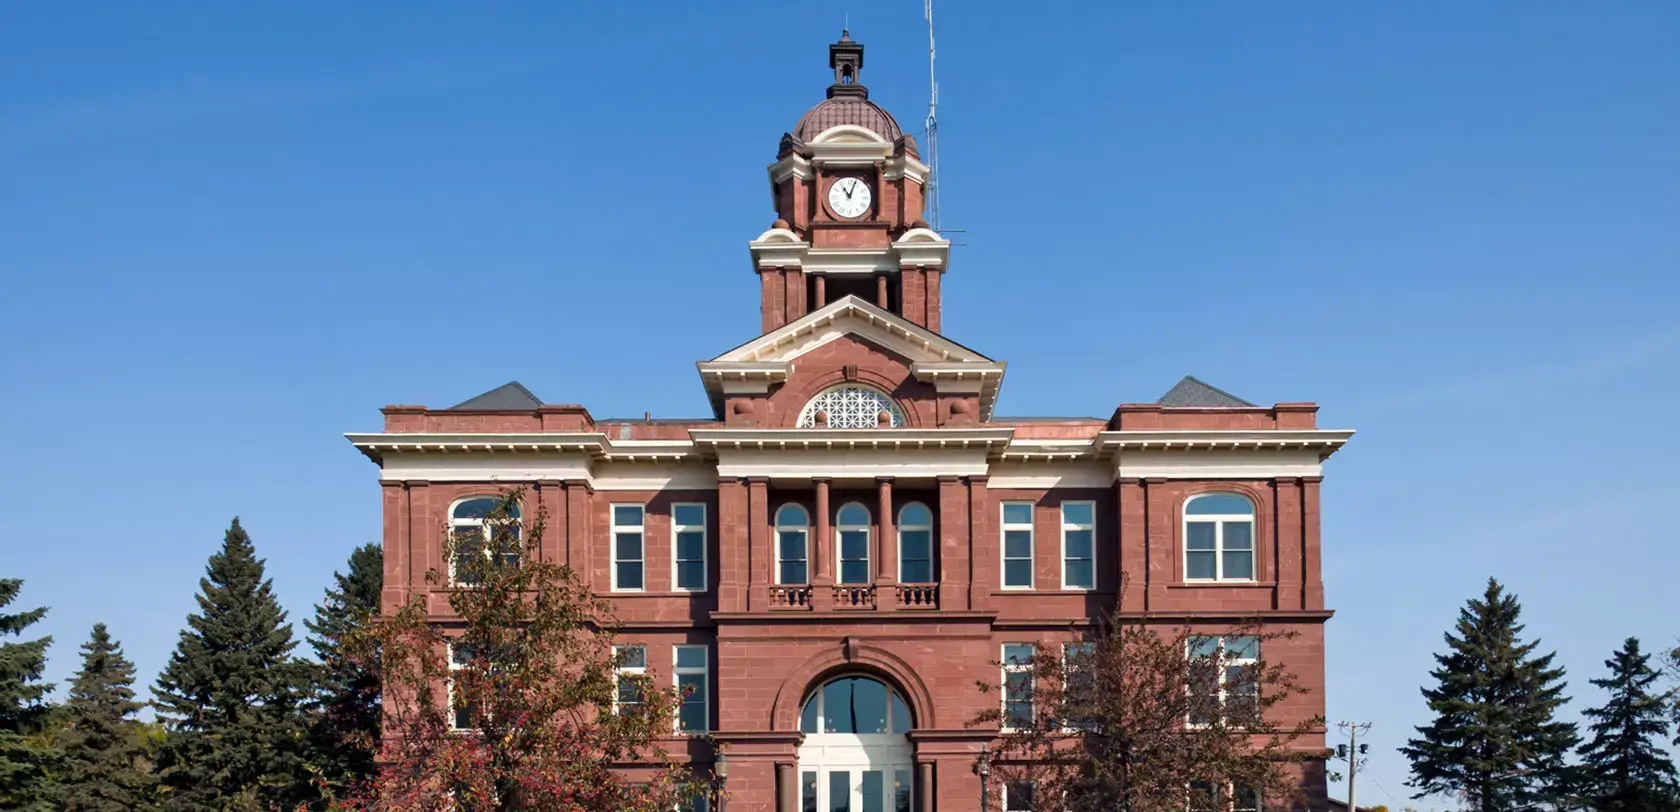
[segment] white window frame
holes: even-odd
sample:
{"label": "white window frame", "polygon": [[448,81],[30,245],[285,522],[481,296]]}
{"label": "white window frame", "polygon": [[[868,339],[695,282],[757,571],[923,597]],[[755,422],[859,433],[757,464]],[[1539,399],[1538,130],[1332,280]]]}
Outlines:
{"label": "white window frame", "polygon": [[[1196,782],[1206,784],[1216,793],[1223,790],[1231,797],[1231,812],[1262,812],[1264,799],[1262,790],[1258,787],[1246,787],[1254,801],[1253,805],[1249,807],[1240,806],[1237,801],[1237,785],[1229,781],[1219,782]],[[1193,810],[1195,787],[1193,783],[1187,790],[1185,810]],[[1216,796],[1212,801],[1212,808],[1214,812],[1219,809],[1219,800]]]}
{"label": "white window frame", "polygon": [[[1061,502],[1058,509],[1061,531],[1061,588],[1065,591],[1094,591],[1097,584],[1097,518],[1096,503],[1091,500],[1071,500]],[[1068,580],[1068,566],[1069,562],[1067,540],[1069,531],[1089,531],[1091,539],[1090,559],[1091,581],[1090,586],[1069,585]],[[1071,505],[1084,505],[1089,507],[1091,515],[1091,523],[1070,523],[1067,518],[1066,508]]]}
{"label": "white window frame", "polygon": [[[703,593],[709,590],[709,563],[708,559],[709,535],[708,529],[709,517],[706,504],[698,502],[681,502],[670,505],[672,565],[671,570],[672,591],[679,592]],[[701,573],[700,585],[696,587],[685,587],[680,584],[680,565],[684,560],[679,558],[679,536],[683,533],[699,532],[701,540],[701,556],[699,560]],[[681,508],[697,508],[700,512],[700,523],[696,525],[679,524],[677,518]],[[644,585],[646,581],[645,564],[645,533],[644,536]],[[646,520],[644,511],[644,528]]]}
{"label": "white window frame", "polygon": [[[1002,678],[1000,687],[1002,714],[1000,721],[1000,729],[1007,731],[1020,729],[1012,725],[1009,710],[1010,697],[1009,690],[1009,675],[1023,673],[1028,675],[1028,694],[1035,689],[1036,678],[1033,672],[1033,660],[1037,655],[1037,644],[1032,642],[1007,642],[1000,645],[1000,658]],[[1028,647],[1032,652],[1025,664],[1012,663],[1009,656],[1009,648],[1021,646]],[[1029,694],[1028,703],[1029,723],[1036,723],[1036,709]]]}
{"label": "white window frame", "polygon": [[[1188,583],[1252,583],[1257,581],[1260,568],[1258,530],[1258,512],[1255,501],[1246,495],[1229,491],[1212,491],[1193,495],[1185,500],[1183,507],[1182,538],[1182,562],[1184,581]],[[1191,578],[1190,573],[1190,527],[1192,523],[1214,524],[1215,541],[1213,551],[1215,566],[1213,578]],[[1225,530],[1227,523],[1239,523],[1249,524],[1249,548],[1251,571],[1247,577],[1227,577],[1224,572],[1225,566]],[[1250,507],[1248,514],[1190,514],[1190,506],[1199,499],[1217,496],[1232,496],[1243,499]]]}
{"label": "white window frame", "polygon": [[[1077,650],[1082,650],[1087,656],[1095,652],[1095,643],[1080,641],[1069,641],[1062,644],[1062,663],[1063,685],[1064,695],[1067,689],[1067,683],[1071,680],[1073,672],[1070,662],[1070,654]],[[1063,716],[1062,721],[1062,728],[1064,732],[1070,733],[1091,732],[1079,725],[1067,724],[1071,721]]]}
{"label": "white window frame", "polygon": [[447,684],[447,696],[448,728],[450,732],[455,733],[469,732],[475,729],[471,727],[462,727],[458,725],[459,719],[454,701],[455,683],[455,672],[467,669],[467,665],[463,663],[457,663],[455,657],[457,644],[452,640],[446,643],[446,655],[450,677]]}
{"label": "white window frame", "polygon": [[[897,579],[899,583],[907,583],[904,578],[905,547],[904,542],[904,534],[906,530],[915,531],[926,531],[928,540],[928,564],[929,580],[913,582],[919,584],[938,583],[939,577],[934,568],[937,542],[933,530],[934,522],[931,508],[919,501],[912,501],[899,508],[895,530],[898,535],[898,568]],[[904,524],[904,515],[913,506],[920,507],[928,513],[929,520],[927,524]]]}
{"label": "white window frame", "polygon": [[[1217,711],[1223,719],[1226,713],[1226,706],[1229,693],[1227,681],[1228,669],[1232,667],[1249,667],[1258,665],[1262,659],[1260,649],[1261,641],[1257,635],[1232,635],[1211,634],[1191,636],[1186,642],[1187,648],[1187,662],[1193,662],[1195,658],[1194,647],[1197,639],[1213,639],[1217,641],[1216,659],[1215,666],[1217,670]],[[1228,642],[1238,638],[1253,638],[1253,657],[1233,657],[1228,654]],[[1199,723],[1187,718],[1187,726],[1194,728],[1210,727],[1210,723]]]}
{"label": "white window frame", "polygon": [[[611,570],[611,592],[646,592],[648,578],[647,565],[647,538],[646,534],[647,512],[645,503],[610,503],[609,508],[609,534]],[[639,559],[622,559],[623,563],[637,563],[641,565],[641,585],[637,587],[622,587],[619,582],[619,536],[621,532],[627,533],[633,530],[641,537],[640,546],[641,555]],[[625,508],[634,507],[640,512],[641,522],[637,525],[618,525],[618,511],[621,507]]]}
{"label": "white window frame", "polygon": [[[1036,534],[1033,521],[1036,517],[1036,506],[1032,501],[1002,501],[999,506],[1000,532],[1000,585],[1002,589],[1029,591],[1034,589],[1036,582]],[[1029,578],[1027,585],[1009,585],[1008,580],[1008,562],[1019,558],[1012,559],[1008,557],[1007,535],[1009,531],[1025,531],[1028,535],[1029,548],[1027,557]],[[1007,508],[1011,505],[1027,505],[1029,521],[1025,523],[1010,523],[1006,522]]]}
{"label": "white window frame", "polygon": [[[647,672],[647,648],[646,644],[637,644],[614,645],[612,648],[614,681],[613,688],[613,713],[620,713],[620,679],[625,676],[645,676]],[[627,649],[642,649],[642,666],[636,667],[627,667],[620,665],[621,652]],[[646,704],[640,701],[636,704]]]}
{"label": "white window frame", "polygon": [[[678,644],[672,646],[673,684],[678,690],[679,702],[673,722],[674,730],[680,735],[704,735],[710,732],[710,698],[711,680],[710,651],[709,646],[702,644]],[[681,713],[683,702],[681,696],[681,676],[701,676],[700,701],[704,708],[704,718],[703,727],[699,729],[683,730],[681,726]],[[683,649],[699,650],[703,656],[703,666],[682,666],[680,654]]]}
{"label": "white window frame", "polygon": [[[812,539],[813,529],[810,523],[812,512],[799,502],[786,502],[779,506],[772,517],[775,552],[774,582],[778,585],[807,586],[812,582]],[[785,530],[792,531],[797,530],[802,533],[804,540],[803,560],[805,564],[805,580],[797,584],[788,584],[783,581],[782,572],[782,552],[781,533]],[[795,507],[805,514],[806,523],[802,525],[780,524],[781,512],[789,507]]]}
{"label": "white window frame", "polygon": [[[835,579],[837,584],[845,586],[860,586],[872,583],[876,565],[873,560],[875,527],[875,518],[868,506],[855,500],[841,504],[835,512],[834,535]],[[844,568],[843,547],[843,532],[861,530],[865,535],[864,552],[865,580],[860,582],[842,582]],[[854,505],[862,509],[869,518],[864,524],[841,524],[839,518],[847,508]]]}
{"label": "white window frame", "polygon": [[[879,411],[888,411],[890,428],[902,428],[908,425],[904,413],[891,396],[874,387],[855,383],[846,383],[823,390],[816,395],[802,408],[796,426],[800,428],[815,428],[815,416],[818,411],[829,412],[826,428],[847,429],[870,429],[879,427]],[[857,408],[866,399],[875,409],[873,413],[864,416]]]}
{"label": "white window frame", "polygon": [[[457,518],[454,513],[463,504],[481,499],[500,501],[505,497],[493,494],[478,494],[454,500],[449,507],[448,536],[445,547],[446,563],[449,585],[453,587],[471,587],[475,585],[461,583],[457,578],[456,558],[453,547],[457,533],[465,529],[476,529],[479,536],[482,555],[488,558],[492,555],[490,529],[486,519],[473,517]],[[519,538],[523,541],[524,535],[522,511],[511,518],[518,527]]]}
{"label": "white window frame", "polygon": [[1016,812],[1010,805],[1009,794],[1009,788],[1011,784],[1018,783],[1025,783],[1032,786],[1032,802],[1035,807],[1038,802],[1037,780],[1029,779],[1022,779],[1018,780],[1006,780],[1002,781],[1000,805],[1003,812]]}

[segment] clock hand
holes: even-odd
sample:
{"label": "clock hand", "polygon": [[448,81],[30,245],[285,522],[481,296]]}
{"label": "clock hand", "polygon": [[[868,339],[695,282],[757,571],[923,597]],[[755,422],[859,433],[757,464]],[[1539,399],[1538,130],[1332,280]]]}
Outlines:
{"label": "clock hand", "polygon": [[846,186],[843,190],[846,194],[848,200],[852,198],[856,183],[854,180],[850,185]]}

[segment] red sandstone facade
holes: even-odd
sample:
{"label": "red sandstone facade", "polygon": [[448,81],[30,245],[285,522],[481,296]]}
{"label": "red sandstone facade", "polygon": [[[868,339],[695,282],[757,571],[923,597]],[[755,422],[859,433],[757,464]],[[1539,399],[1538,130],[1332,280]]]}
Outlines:
{"label": "red sandstone facade", "polygon": [[[920,220],[926,175],[914,143],[857,83],[863,48],[845,39],[830,48],[837,83],[782,142],[769,171],[777,220],[749,245],[762,296],[761,335],[697,366],[715,415],[705,420],[601,420],[581,406],[545,404],[514,383],[452,408],[386,407],[384,432],[350,437],[382,469],[386,607],[424,593],[439,616],[449,613],[447,598],[424,581],[427,569],[446,570],[445,529],[468,499],[520,484],[549,520],[540,555],[568,564],[617,607],[623,644],[645,646],[647,672],[673,681],[679,656],[705,697],[689,718],[729,749],[728,809],[798,811],[813,794],[817,809],[978,809],[981,790],[972,762],[996,733],[966,724],[1000,697],[979,694],[976,680],[996,682],[1003,645],[1059,645],[1112,608],[1218,633],[1245,617],[1300,635],[1262,653],[1294,670],[1313,693],[1281,712],[1300,719],[1323,714],[1324,608],[1319,535],[1321,465],[1352,433],[1318,429],[1313,403],[1255,406],[1188,378],[1157,402],[1120,405],[1108,419],[1027,419],[992,415],[1005,365],[940,335],[940,296],[951,245]],[[800,714],[830,680],[857,676],[881,683],[901,702],[879,733],[835,734],[825,716],[819,733]],[[1253,515],[1217,531],[1191,505],[1195,496],[1239,496]],[[1313,763],[1302,777],[1313,810],[1325,808],[1323,763]],[[1300,746],[1322,750],[1322,733]],[[991,809],[1006,803],[994,786]]]}

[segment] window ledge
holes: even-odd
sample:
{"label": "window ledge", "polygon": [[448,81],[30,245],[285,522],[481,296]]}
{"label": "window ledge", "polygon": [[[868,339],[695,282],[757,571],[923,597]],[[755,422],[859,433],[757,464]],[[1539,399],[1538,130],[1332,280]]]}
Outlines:
{"label": "window ledge", "polygon": [[1113,595],[1113,590],[1076,588],[1034,589],[1011,588],[995,590],[988,594],[993,597],[1038,597],[1062,595],[1071,596]]}
{"label": "window ledge", "polygon": [[709,595],[709,591],[686,590],[668,591],[609,591],[596,594],[596,597],[611,599],[636,598],[688,598],[703,597]]}
{"label": "window ledge", "polygon": [[1171,589],[1230,588],[1247,589],[1268,589],[1277,587],[1277,582],[1273,581],[1182,581],[1164,584],[1166,588]]}

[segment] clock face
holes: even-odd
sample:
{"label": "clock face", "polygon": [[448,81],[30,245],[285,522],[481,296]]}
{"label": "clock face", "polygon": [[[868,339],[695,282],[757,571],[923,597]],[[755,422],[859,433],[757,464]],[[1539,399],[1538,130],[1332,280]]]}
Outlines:
{"label": "clock face", "polygon": [[871,201],[871,192],[867,183],[856,178],[846,177],[837,180],[830,185],[828,195],[828,204],[835,214],[844,218],[856,218],[868,211]]}

